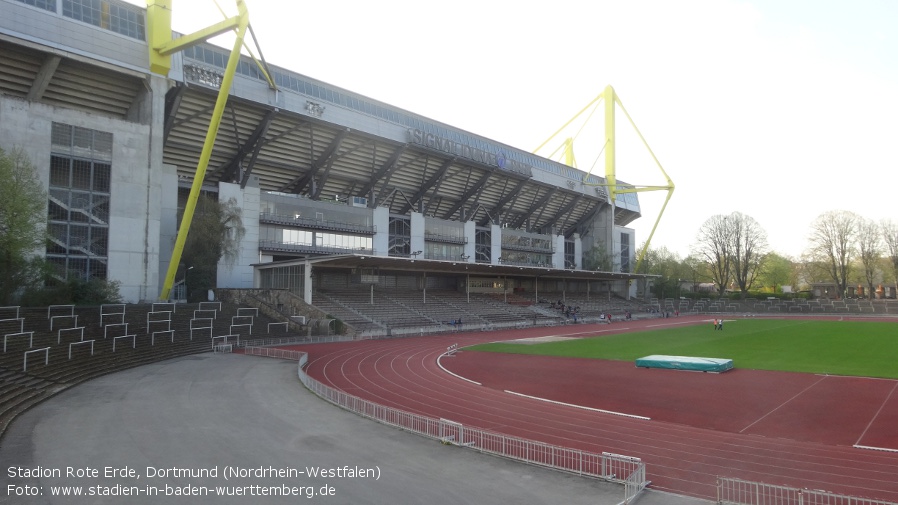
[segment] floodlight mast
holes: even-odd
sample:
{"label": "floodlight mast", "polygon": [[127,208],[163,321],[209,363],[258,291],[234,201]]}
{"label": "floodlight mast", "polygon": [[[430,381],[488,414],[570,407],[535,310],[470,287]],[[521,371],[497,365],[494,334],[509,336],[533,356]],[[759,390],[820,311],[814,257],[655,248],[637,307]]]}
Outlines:
{"label": "floodlight mast", "polygon": [[[614,218],[617,194],[622,194],[662,190],[667,191],[667,195],[650,233],[640,253],[633,271],[638,272],[657,227],[675,188],[674,184],[643,137],[612,87],[608,85],[600,94],[582,109],[538,147],[533,151],[536,153],[569,126],[580,116],[593,107],[597,108],[599,102],[604,101],[604,115],[605,141],[601,151],[605,153],[605,183],[592,183],[588,181],[590,172],[585,173],[582,184],[587,185],[605,187],[607,191],[608,201],[611,206],[612,222]],[[618,186],[616,172],[616,140],[615,105],[619,106],[663,175],[666,181],[665,185],[632,185]],[[574,138],[566,138],[563,144],[565,163],[570,166],[576,168],[573,152]]]}
{"label": "floodlight mast", "polygon": [[[247,29],[252,33],[249,23],[248,11],[243,0],[236,0],[238,14],[194,33],[172,40],[171,20],[172,0],[147,0],[148,39],[150,66],[151,72],[167,76],[171,67],[171,55],[229,31],[235,31],[236,38],[225,69],[196,170],[167,271],[160,294],[159,299],[167,300],[170,295],[200,192],[234,76]],[[267,70],[263,57],[261,62],[255,60],[272,89],[277,89]]]}

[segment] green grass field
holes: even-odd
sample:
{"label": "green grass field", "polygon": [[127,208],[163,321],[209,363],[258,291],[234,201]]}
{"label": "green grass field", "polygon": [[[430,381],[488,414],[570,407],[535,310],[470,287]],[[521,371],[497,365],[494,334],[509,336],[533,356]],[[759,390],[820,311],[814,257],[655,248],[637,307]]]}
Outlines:
{"label": "green grass field", "polygon": [[885,322],[740,319],[726,322],[723,331],[714,331],[710,323],[700,325],[527,345],[522,344],[496,343],[473,346],[466,349],[481,351],[634,361],[638,358],[654,354],[733,359],[735,368],[758,369],[871,377],[898,378],[898,323]]}

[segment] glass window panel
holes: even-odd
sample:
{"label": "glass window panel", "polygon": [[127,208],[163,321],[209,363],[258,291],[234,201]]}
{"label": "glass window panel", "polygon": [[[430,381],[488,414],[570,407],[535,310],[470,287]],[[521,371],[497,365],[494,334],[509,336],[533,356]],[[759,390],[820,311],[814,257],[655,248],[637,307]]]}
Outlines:
{"label": "glass window panel", "polygon": [[74,160],[72,168],[72,188],[85,189],[89,190],[91,186],[91,162],[80,160]]}
{"label": "glass window panel", "polygon": [[55,152],[66,153],[71,153],[72,135],[72,126],[55,122],[52,124],[51,139],[52,150]]}
{"label": "glass window panel", "polygon": [[90,254],[97,256],[106,256],[108,251],[108,228],[94,227],[90,229]]}
{"label": "glass window panel", "polygon": [[109,221],[109,197],[104,195],[93,195],[92,200],[93,204],[91,210],[91,215],[97,220],[107,225]]}
{"label": "glass window panel", "polygon": [[110,189],[111,166],[107,164],[99,163],[94,165],[93,180],[93,190],[99,192],[108,193]]}
{"label": "glass window panel", "polygon": [[68,264],[68,269],[67,271],[68,275],[77,278],[83,278],[87,277],[88,258],[84,257],[70,257]]}
{"label": "glass window panel", "polygon": [[69,221],[69,214],[67,209],[53,200],[51,199],[48,206],[48,220]]}
{"label": "glass window panel", "polygon": [[49,185],[51,186],[70,187],[70,159],[55,156],[51,156],[50,178]]}
{"label": "glass window panel", "polygon": [[89,263],[89,274],[91,277],[105,279],[107,276],[107,266],[105,262],[97,259],[91,259]]}
{"label": "glass window panel", "polygon": [[92,158],[98,160],[111,161],[112,157],[113,143],[113,135],[108,132],[103,132],[97,131],[94,136],[93,143],[93,154]]}
{"label": "glass window panel", "polygon": [[18,0],[19,2],[53,12],[57,11],[56,10],[56,0]]}

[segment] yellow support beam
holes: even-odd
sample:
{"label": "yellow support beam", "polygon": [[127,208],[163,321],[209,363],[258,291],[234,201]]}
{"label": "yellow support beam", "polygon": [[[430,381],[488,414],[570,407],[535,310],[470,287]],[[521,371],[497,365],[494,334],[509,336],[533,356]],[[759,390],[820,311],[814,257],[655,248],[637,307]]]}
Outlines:
{"label": "yellow support beam", "polygon": [[[183,36],[177,39],[172,39],[158,46],[154,46],[155,51],[162,56],[169,56],[174,53],[178,52],[232,30],[239,29],[240,17],[236,16],[227,19],[191,34]],[[242,2],[237,3],[242,5]]]}
{"label": "yellow support beam", "polygon": [[148,44],[150,48],[149,54],[150,66],[150,70],[154,73],[167,76],[170,70],[171,64],[171,60],[170,55],[163,55],[154,50],[154,48],[161,46],[172,40],[171,22],[172,0],[147,0],[147,32]]}
{"label": "yellow support beam", "polygon": [[[199,32],[207,36],[220,33],[225,24],[235,23],[230,29],[236,29],[236,39],[226,66],[191,188],[179,229],[159,298],[164,300],[169,298],[189,231],[204,178],[215,142],[220,124],[240,57],[240,52],[249,23],[248,13],[243,0],[237,0],[238,15]],[[155,54],[162,58],[170,58],[170,50],[175,51],[203,41],[195,34],[176,41],[161,43],[156,39],[151,46],[151,55]],[[170,37],[170,0],[148,0],[148,14],[150,4],[168,4],[160,10],[154,8],[153,13],[161,13],[163,23],[167,23]],[[150,17],[149,23],[154,25],[157,20]]]}
{"label": "yellow support beam", "polygon": [[[608,85],[603,91],[572,118],[554,133],[533,152],[536,153],[569,126],[576,119],[594,105],[604,100],[604,118],[605,140],[602,150],[605,156],[605,182],[597,184],[588,182],[588,173],[584,176],[583,185],[606,187],[613,217],[617,195],[650,191],[668,191],[665,200],[642,250],[640,252],[633,272],[638,272],[657,227],[675,188],[674,183],[663,168],[652,150],[626,110],[612,86]],[[629,185],[620,186],[617,181],[616,170],[616,109],[619,106],[666,180],[666,185],[637,186]],[[573,156],[573,140],[569,138],[563,143],[566,164],[576,168]],[[555,155],[554,151],[551,156]]]}
{"label": "yellow support beam", "polygon": [[605,107],[604,121],[605,131],[605,177],[608,190],[609,199],[612,205],[615,204],[617,191],[616,174],[616,153],[615,104],[617,98],[612,87],[608,85],[603,92]]}

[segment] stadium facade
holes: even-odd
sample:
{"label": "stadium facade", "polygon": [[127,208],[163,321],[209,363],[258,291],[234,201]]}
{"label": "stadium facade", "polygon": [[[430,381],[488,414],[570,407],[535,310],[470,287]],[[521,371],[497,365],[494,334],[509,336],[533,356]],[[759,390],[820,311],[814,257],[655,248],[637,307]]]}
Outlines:
{"label": "stadium facade", "polygon": [[[236,264],[218,266],[219,288],[288,288],[310,301],[316,286],[386,285],[403,288],[441,287],[483,291],[526,292],[591,291],[633,296],[635,232],[626,226],[641,215],[636,194],[621,194],[612,205],[599,177],[282,68],[269,66],[276,87],[270,86],[252,59],[244,55],[238,66],[203,183],[203,191],[239,203],[246,232]],[[147,9],[114,0],[0,0],[0,148],[23,148],[39,171],[48,195],[48,247],[41,253],[65,275],[96,276],[120,281],[122,297],[131,302],[158,299],[230,51],[204,42],[174,55],[168,76],[151,72]],[[604,272],[583,268],[598,256],[612,260]]]}

